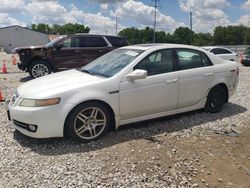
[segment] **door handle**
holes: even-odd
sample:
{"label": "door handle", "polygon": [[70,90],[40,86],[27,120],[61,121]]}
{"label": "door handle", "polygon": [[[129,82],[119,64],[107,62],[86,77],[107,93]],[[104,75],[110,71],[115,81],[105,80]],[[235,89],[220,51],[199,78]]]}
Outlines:
{"label": "door handle", "polygon": [[205,73],[204,76],[212,76],[214,74],[212,73]]}
{"label": "door handle", "polygon": [[82,51],[80,50],[75,50],[74,52],[78,53]]}
{"label": "door handle", "polygon": [[179,80],[177,79],[171,79],[173,80],[168,80],[166,81],[167,85],[169,83],[175,83]]}

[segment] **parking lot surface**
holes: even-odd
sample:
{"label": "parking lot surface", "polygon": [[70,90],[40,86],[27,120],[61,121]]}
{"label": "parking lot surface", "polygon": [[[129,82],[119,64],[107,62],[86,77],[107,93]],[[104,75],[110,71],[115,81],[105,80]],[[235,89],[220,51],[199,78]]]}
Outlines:
{"label": "parking lot surface", "polygon": [[[0,187],[128,187],[241,187],[246,188],[250,187],[250,110],[250,67],[244,67],[240,65],[240,79],[237,92],[224,107],[220,113],[214,114],[206,113],[202,110],[125,126],[117,131],[111,131],[98,141],[86,144],[79,143],[67,138],[41,139],[33,139],[25,136],[13,129],[7,120],[7,116],[4,104],[0,102]],[[0,74],[0,88],[5,98],[9,99],[17,86],[31,79],[27,73],[18,70],[9,59],[7,63],[8,74]]]}

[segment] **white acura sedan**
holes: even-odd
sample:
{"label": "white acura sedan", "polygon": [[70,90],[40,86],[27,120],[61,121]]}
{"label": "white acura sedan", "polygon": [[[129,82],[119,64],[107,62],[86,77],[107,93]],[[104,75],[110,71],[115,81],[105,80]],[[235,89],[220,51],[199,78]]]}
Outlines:
{"label": "white acura sedan", "polygon": [[9,119],[15,128],[24,134],[35,138],[61,137],[68,135],[81,141],[86,142],[98,139],[112,126],[116,128],[122,125],[150,119],[204,108],[209,112],[214,113],[219,112],[222,108],[224,103],[228,102],[229,97],[233,95],[237,87],[239,71],[237,63],[232,61],[226,62],[203,49],[191,46],[174,44],[147,44],[145,45],[139,45],[123,47],[113,51],[97,59],[91,63],[81,68],[57,73],[33,80],[23,84],[17,90],[8,106],[8,113]]}

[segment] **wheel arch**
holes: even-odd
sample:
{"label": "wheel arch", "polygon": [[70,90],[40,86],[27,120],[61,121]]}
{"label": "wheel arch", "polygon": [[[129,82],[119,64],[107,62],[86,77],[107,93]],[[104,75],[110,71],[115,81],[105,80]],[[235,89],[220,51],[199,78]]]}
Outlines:
{"label": "wheel arch", "polygon": [[28,65],[27,70],[29,70],[30,65],[35,61],[40,61],[38,60],[43,61],[44,61],[49,64],[49,65],[53,72],[55,71],[55,67],[52,65],[51,61],[47,58],[45,58],[41,56],[35,56],[31,58]]}
{"label": "wheel arch", "polygon": [[67,123],[69,116],[70,118],[70,115],[74,109],[78,107],[78,106],[83,104],[85,103],[94,102],[99,103],[103,105],[108,109],[110,116],[111,124],[111,128],[114,129],[116,128],[115,114],[113,108],[106,102],[102,100],[96,99],[92,99],[94,100],[90,100],[84,101],[76,105],[72,108],[71,109],[67,114],[67,115],[64,121],[63,134],[65,136],[67,136],[66,129],[66,121]]}
{"label": "wheel arch", "polygon": [[217,87],[223,88],[223,89],[225,92],[225,101],[223,102],[227,103],[229,99],[228,88],[226,84],[224,83],[219,83],[217,84],[212,87],[211,88],[208,93],[207,95],[208,97],[209,92],[213,89]]}

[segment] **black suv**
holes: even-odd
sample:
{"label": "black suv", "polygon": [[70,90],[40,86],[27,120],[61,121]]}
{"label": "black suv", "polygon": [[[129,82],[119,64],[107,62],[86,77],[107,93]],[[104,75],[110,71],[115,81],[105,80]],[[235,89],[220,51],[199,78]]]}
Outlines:
{"label": "black suv", "polygon": [[27,71],[34,78],[40,77],[60,70],[80,67],[89,63],[95,59],[116,48],[128,45],[128,42],[125,38],[117,36],[100,35],[80,34],[74,34],[63,37],[61,37],[49,43],[44,46],[39,46],[21,47],[13,49],[12,52],[19,54],[21,63],[18,64],[18,68],[22,70]]}

